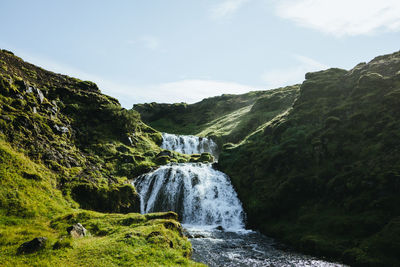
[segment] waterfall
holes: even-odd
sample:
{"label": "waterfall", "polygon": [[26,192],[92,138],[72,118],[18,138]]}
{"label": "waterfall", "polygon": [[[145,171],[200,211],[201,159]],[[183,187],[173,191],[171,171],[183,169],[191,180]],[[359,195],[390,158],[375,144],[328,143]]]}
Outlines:
{"label": "waterfall", "polygon": [[161,147],[162,148],[179,152],[185,154],[195,154],[199,153],[208,152],[215,156],[217,149],[217,145],[211,139],[204,137],[200,137],[188,135],[177,135],[165,133],[162,133],[163,141]]}
{"label": "waterfall", "polygon": [[[200,226],[221,226],[225,229],[238,230],[244,228],[244,212],[239,199],[231,184],[229,177],[225,174],[212,168],[211,164],[195,163],[172,163],[174,164],[165,165],[151,172],[138,177],[135,181],[136,188],[141,198],[141,213],[145,213],[163,211],[174,211],[178,213],[181,220],[184,224]],[[181,136],[163,133],[163,148],[173,150],[184,153],[216,152],[217,146],[211,139],[192,136]]]}
{"label": "waterfall", "polygon": [[146,213],[160,211],[167,211],[171,210],[177,212],[180,216],[183,223],[195,225],[220,225],[226,229],[240,229],[244,227],[243,220],[244,213],[240,202],[227,176],[223,173],[213,169],[210,164],[188,163],[163,166],[152,172],[138,178],[135,184],[138,191],[141,197],[141,212]]}

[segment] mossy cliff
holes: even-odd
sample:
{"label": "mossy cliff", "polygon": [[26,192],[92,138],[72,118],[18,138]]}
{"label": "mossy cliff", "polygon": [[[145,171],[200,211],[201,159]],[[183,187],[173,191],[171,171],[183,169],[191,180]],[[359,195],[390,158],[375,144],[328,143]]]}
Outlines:
{"label": "mossy cliff", "polygon": [[[117,100],[101,93],[96,84],[47,71],[26,62],[4,50],[0,52],[0,130],[6,140],[33,160],[41,163],[59,175],[58,185],[65,195],[71,195],[82,207],[100,211],[125,212],[138,211],[138,197],[134,189],[128,182],[132,178],[158,165],[157,155],[161,150],[158,146],[162,139],[161,134],[142,122],[137,111],[123,109]],[[182,156],[173,153],[173,158],[178,161]]]}
{"label": "mossy cliff", "polygon": [[[231,104],[232,99],[239,100],[246,96],[225,96],[208,99],[193,105],[146,104],[134,107],[149,124],[162,131],[173,129],[178,133],[211,135],[217,137],[223,146],[219,159],[219,168],[230,176],[247,213],[249,226],[307,253],[326,256],[357,266],[400,266],[400,96],[400,52],[392,54],[378,57],[368,63],[361,63],[351,70],[333,69],[306,74],[306,78],[299,90],[297,86],[256,93],[258,97],[236,106]],[[246,119],[253,116],[259,118],[252,127],[244,127],[234,139],[231,131],[218,131],[226,125],[253,125]],[[268,93],[281,95],[277,102],[268,97]],[[230,119],[221,124],[218,116]],[[193,125],[189,123],[190,117],[194,118]]]}
{"label": "mossy cliff", "polygon": [[[161,134],[143,123],[136,112],[123,109],[116,100],[101,93],[95,84],[47,71],[26,62],[7,51],[1,49],[0,54],[0,265],[5,266],[146,266],[197,265],[190,261],[191,244],[183,234],[175,213],[141,215],[136,213],[139,209],[139,199],[134,187],[129,182],[132,178],[157,166],[157,156],[161,151],[158,145],[161,141]],[[18,247],[25,242],[40,236],[48,238],[46,244],[39,252],[18,255]],[[84,238],[72,238],[65,228],[79,222],[91,233]],[[170,160],[188,161],[190,157],[170,152]],[[81,208],[94,210],[106,213],[85,210]]]}

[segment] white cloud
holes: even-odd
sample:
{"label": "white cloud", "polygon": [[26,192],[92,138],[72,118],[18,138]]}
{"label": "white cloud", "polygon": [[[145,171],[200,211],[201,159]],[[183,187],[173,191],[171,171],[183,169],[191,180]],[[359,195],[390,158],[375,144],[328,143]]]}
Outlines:
{"label": "white cloud", "polygon": [[379,31],[400,31],[400,1],[398,0],[311,0],[284,0],[282,1],[277,1],[276,7],[276,11],[279,17],[291,20],[301,26],[314,29],[329,34],[336,36],[346,36],[374,34]]}
{"label": "white cloud", "polygon": [[298,83],[301,83],[304,79],[305,73],[315,71],[323,70],[329,67],[325,65],[310,58],[303,56],[299,55],[295,55],[294,57],[298,63],[295,66],[283,69],[274,69],[265,71],[262,75],[262,79],[267,83],[267,88],[274,88],[291,85]]}
{"label": "white cloud", "polygon": [[238,11],[245,3],[249,1],[250,0],[225,0],[220,3],[216,5],[212,8],[211,13],[212,18],[217,19],[225,18],[229,17]]}

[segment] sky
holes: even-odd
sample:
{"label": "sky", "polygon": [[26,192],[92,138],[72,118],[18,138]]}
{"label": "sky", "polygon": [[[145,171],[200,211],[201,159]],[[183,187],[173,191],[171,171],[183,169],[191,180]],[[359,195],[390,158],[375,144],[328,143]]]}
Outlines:
{"label": "sky", "polygon": [[49,70],[97,83],[102,92],[117,98],[124,107],[129,108],[135,103],[156,102],[168,103],[181,102],[193,103],[205,98],[226,93],[239,94],[254,90],[265,90],[303,82],[306,72],[322,70],[332,67],[350,69],[361,62],[367,62],[379,55],[400,51],[400,0],[187,0],[120,0],[116,1],[90,0],[34,0],[0,0],[1,17],[0,38],[0,48],[10,50],[27,61]]}

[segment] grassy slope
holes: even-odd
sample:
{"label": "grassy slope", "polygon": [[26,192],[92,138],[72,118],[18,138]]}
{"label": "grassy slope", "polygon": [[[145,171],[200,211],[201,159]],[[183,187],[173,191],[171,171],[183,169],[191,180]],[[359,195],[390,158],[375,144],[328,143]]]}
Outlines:
{"label": "grassy slope", "polygon": [[[190,261],[191,243],[183,236],[176,215],[171,213],[143,215],[128,212],[139,210],[137,193],[127,180],[159,164],[156,155],[159,151],[160,134],[140,121],[139,117],[135,112],[122,109],[117,100],[102,94],[95,84],[47,71],[25,62],[11,53],[1,50],[0,55],[0,266],[147,266],[198,265]],[[16,255],[17,248],[24,242],[43,235],[49,239],[44,250],[28,255]],[[73,240],[67,236],[66,227],[81,222],[92,234],[88,237]],[[80,207],[109,212],[120,212],[128,214],[101,213],[79,209]],[[189,156],[174,154],[171,160],[188,160]],[[45,98],[40,99],[40,94],[29,86],[39,88]],[[131,237],[125,238],[126,233],[132,233]],[[66,133],[58,130],[67,128]],[[60,248],[54,250],[54,244]]]}
{"label": "grassy slope", "polygon": [[[14,151],[7,142],[0,138],[0,266],[137,266],[162,266],[185,265],[198,265],[188,259],[191,253],[191,246],[189,241],[181,235],[181,225],[176,221],[177,215],[173,213],[165,213],[142,215],[136,213],[122,214],[105,214],[77,209],[77,204],[70,200],[66,200],[56,187],[57,181],[57,176],[42,165],[33,162],[23,154]],[[48,238],[46,248],[36,253],[24,255],[16,255],[17,248],[24,242],[39,236],[44,236]],[[78,239],[73,239],[67,236],[66,227],[78,222],[82,223],[90,232],[90,236]],[[128,239],[125,234],[132,234]],[[54,249],[55,243],[58,248]]]}
{"label": "grassy slope", "polygon": [[143,120],[157,130],[171,133],[182,134],[191,134],[201,136],[209,136],[216,140],[219,145],[230,142],[235,143],[239,142],[262,125],[287,109],[291,106],[298,93],[298,85],[266,91],[257,91],[239,95],[224,95],[205,99],[200,102],[194,104],[188,105],[184,103],[170,104],[162,104],[152,103],[135,105],[133,109],[139,112]]}
{"label": "grassy slope", "polygon": [[[161,150],[158,145],[161,141],[160,133],[146,125],[141,121],[136,111],[122,109],[117,100],[101,93],[94,83],[77,79],[47,71],[26,62],[6,51],[1,50],[0,58],[0,130],[14,147],[23,149],[28,156],[35,161],[40,162],[58,174],[59,179],[58,184],[65,194],[70,194],[82,207],[100,211],[117,212],[127,212],[138,211],[138,197],[134,189],[127,181],[159,164],[156,156]],[[175,153],[172,160],[189,160]],[[42,100],[36,88],[43,94]]]}
{"label": "grassy slope", "polygon": [[399,135],[400,129],[400,52],[390,55],[379,57],[367,64],[361,64],[350,71],[335,69],[307,74],[305,82],[301,85],[299,97],[290,111],[284,116],[274,121],[264,129],[251,136],[239,146],[227,149],[221,154],[219,163],[222,170],[230,176],[247,211],[250,225],[278,238],[306,252],[333,257],[355,265],[372,266],[400,266],[400,163],[399,159],[400,141]]}

